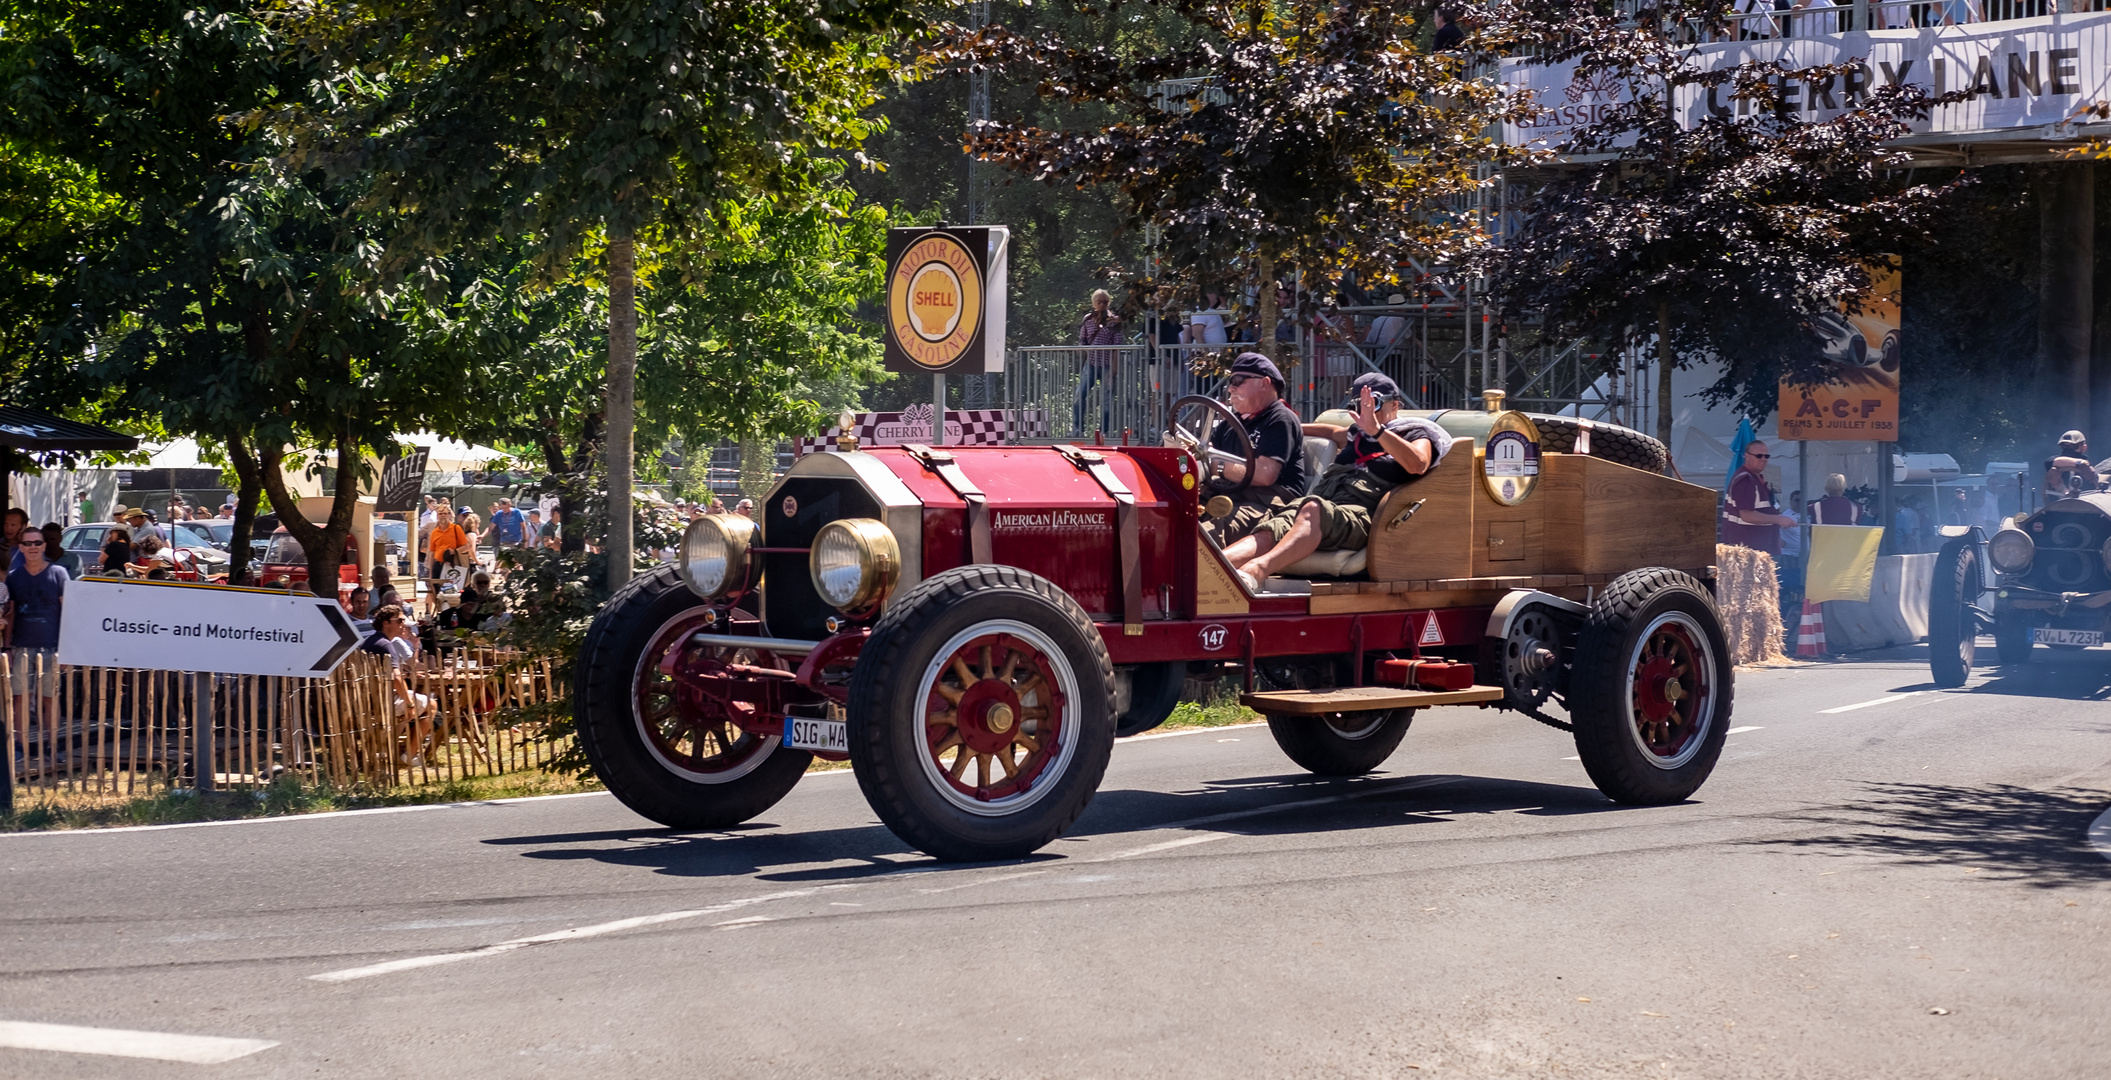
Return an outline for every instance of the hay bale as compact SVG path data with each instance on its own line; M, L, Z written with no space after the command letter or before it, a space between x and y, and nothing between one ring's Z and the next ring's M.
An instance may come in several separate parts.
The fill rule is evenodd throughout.
M1782 646L1782 627L1777 569L1773 556L1743 546L1717 545L1717 601L1723 615L1732 663L1740 666L1786 660Z

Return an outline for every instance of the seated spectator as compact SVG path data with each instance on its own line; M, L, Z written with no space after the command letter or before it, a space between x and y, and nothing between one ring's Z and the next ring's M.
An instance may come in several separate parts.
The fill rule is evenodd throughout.
M1353 382L1358 419L1346 429L1324 424L1305 424L1306 433L1330 438L1341 450L1313 493L1265 518L1254 533L1227 548L1224 554L1251 590L1275 573L1317 551L1346 550L1364 547L1368 540L1372 514L1391 489L1411 481L1441 461L1454 440L1432 421L1417 417L1399 417L1401 392L1390 377L1368 372Z
M394 715L408 720L409 728L405 751L398 759L413 768L422 767L424 749L432 734L434 706L430 696L411 691L405 671L415 660L418 651L411 639L405 612L401 607L390 605L376 611L373 621L380 641L391 661L391 682L394 694Z
M136 555L128 529L120 527L109 530L103 549L99 568L102 573L114 576L123 576L129 563L134 561Z
M346 610L355 632L363 642L373 636L374 630L370 616L370 591L362 586L355 586L347 598Z
M142 537L135 546L134 558L127 568L133 572L153 580L168 580L175 565L173 557L156 536L149 534Z

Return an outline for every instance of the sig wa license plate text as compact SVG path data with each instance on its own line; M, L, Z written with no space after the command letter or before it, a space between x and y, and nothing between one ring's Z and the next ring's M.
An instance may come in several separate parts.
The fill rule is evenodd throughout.
M2103 632L2096 630L2080 630L2057 628L2033 628L2033 642L2052 645L2097 646L2103 644Z
M785 717L784 744L795 749L800 749L848 753L847 722L795 717Z

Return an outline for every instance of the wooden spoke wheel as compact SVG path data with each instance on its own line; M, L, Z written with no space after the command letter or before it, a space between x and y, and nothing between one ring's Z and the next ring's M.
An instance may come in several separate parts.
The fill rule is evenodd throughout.
M723 828L751 819L779 801L802 777L812 755L782 746L780 738L742 729L741 719L752 715L752 704L713 699L675 677L678 672L696 672L738 663L768 670L775 658L747 650L713 650L690 641L703 626L705 608L680 580L675 567L666 566L641 575L610 599L586 633L575 678L573 710L581 748L609 791L633 811L668 826L685 829Z
M849 753L862 790L884 823L904 840L942 859L973 861L1014 858L1031 853L1061 834L1088 804L1109 761L1115 732L1114 671L1099 633L1073 598L1045 578L1013 567L980 564L947 570L923 581L892 602L859 655L848 695Z
M1674 769L1690 761L1701 747L1699 736L1712 712L1713 664L1700 627L1689 615L1677 612L1661 615L1649 626L1634 664L1630 729L1647 762L1657 768Z
M977 814L1005 813L1024 807L1039 797L1035 781L1052 767L1059 773L1075 751L1074 720L1070 717L1077 679L1066 658L1046 634L1023 624L1007 622L974 626L946 643L924 673L925 700L924 723L929 752L921 761L927 775L955 805Z
M773 654L693 644L688 639L704 627L702 610L667 623L640 654L633 678L635 722L646 746L664 768L695 783L720 784L748 775L777 747L780 738L747 730L744 722L756 718L757 706L745 701L713 700L677 684L674 671L778 666Z

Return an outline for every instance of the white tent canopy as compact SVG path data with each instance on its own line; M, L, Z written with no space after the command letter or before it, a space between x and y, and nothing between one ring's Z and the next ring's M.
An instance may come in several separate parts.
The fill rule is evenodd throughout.
M489 446L466 443L427 432L397 435L397 441L407 448L420 446L428 448L427 471L452 472L480 470L489 463L507 457L505 452ZM160 444L148 444L142 448L151 454L147 464L130 468L160 469L219 468L218 464L200 459L200 446L195 439L183 438ZM335 454L331 452L325 455L326 462L335 465Z

